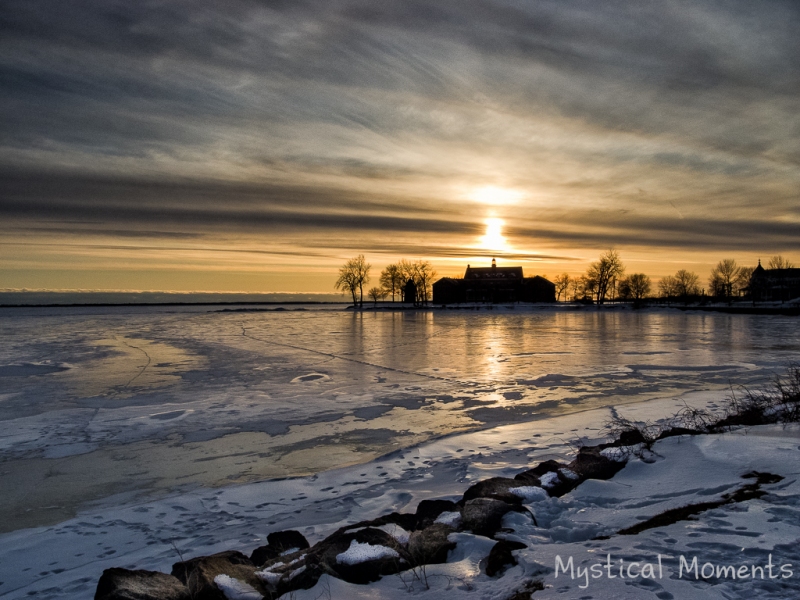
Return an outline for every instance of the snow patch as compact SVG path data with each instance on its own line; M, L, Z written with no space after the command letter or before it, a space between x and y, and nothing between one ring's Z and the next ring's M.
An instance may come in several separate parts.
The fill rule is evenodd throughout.
M394 524L388 524L377 527L377 528L393 537L396 541L402 545L407 544L410 538L410 533L406 530L398 525Z
M248 584L227 575L221 574L214 577L214 582L223 593L228 600L262 600L264 596Z
M456 511L447 511L442 513L435 519L434 523L439 523L450 526L456 528L460 525L462 517L460 512Z
M523 499L524 502L529 503L535 502L547 499L550 497L545 490L537 486L522 486L520 487L510 488L509 492Z
M273 586L277 585L283 575L282 573L276 573L266 569L255 573L256 576L264 582Z
M615 462L626 462L632 453L632 447L628 446L624 446L622 447L612 447L606 448L600 451L600 454L606 458Z
M373 560L385 558L399 558L399 554L391 548L380 545L372 545L368 543L360 543L353 539L347 551L336 556L336 561L340 564L353 565Z
M306 566L305 565L293 571L289 574L289 580L293 579L304 572L306 570Z
M563 468L559 470L560 476L570 480L577 480L581 477L577 473L567 468Z
M560 483L560 479L557 472L549 472L541 476L540 480L542 488L551 488Z

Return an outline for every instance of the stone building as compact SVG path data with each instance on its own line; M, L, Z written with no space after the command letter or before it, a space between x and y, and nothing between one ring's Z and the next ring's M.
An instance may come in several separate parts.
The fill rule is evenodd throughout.
M494 258L491 267L472 267L468 265L463 278L441 278L433 284L433 304L450 304L468 302L500 303L505 302L556 302L555 285L542 276L524 277L522 267L498 267Z

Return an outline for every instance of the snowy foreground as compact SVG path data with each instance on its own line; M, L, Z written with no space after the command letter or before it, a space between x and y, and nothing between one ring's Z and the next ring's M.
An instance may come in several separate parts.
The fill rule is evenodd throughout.
M800 454L800 427L759 426L720 435L670 438L659 442L644 460L634 458L609 481L588 481L560 499L531 494L528 506L538 518L538 528L526 514L509 513L502 524L508 531L497 536L526 543L527 549L513 552L520 563L496 578L487 577L480 563L496 541L466 533L452 534L457 546L445 564L427 566L425 573L408 571L362 587L324 576L313 589L293 593L296 599L347 598L507 598L534 578L546 585L533 598L795 598L800 597L800 487L797 476ZM1 596L12 598L90 598L103 569L114 566L165 571L180 559L233 549L248 553L264 543L268 532L297 528L313 544L340 527L395 510L412 512L420 500L431 498L457 499L471 483L494 476L510 476L548 458L567 460L574 454L573 441L595 442L603 438L602 423L613 413L640 420L669 416L687 401L697 406L709 404L710 395L652 401L613 409L596 409L532 424L508 425L480 432L456 435L390 454L370 463L308 477L199 490L136 505L114 506L113 500L53 527L14 531L0 536ZM741 477L752 470L784 476L781 482L764 485L765 497L707 511L690 520L624 537L614 533L676 506L715 500L749 482ZM236 598L236 581L226 586Z

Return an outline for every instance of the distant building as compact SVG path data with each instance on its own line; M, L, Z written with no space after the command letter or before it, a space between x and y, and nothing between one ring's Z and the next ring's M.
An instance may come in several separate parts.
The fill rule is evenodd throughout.
M754 270L750 280L749 287L750 295L754 301L785 301L800 298L800 268L772 269L764 269L759 261L758 265Z
M416 285L412 279L408 279L406 283L402 289L402 302L407 303L417 303L417 289Z
M485 302L490 303L513 302L556 302L555 285L542 276L524 277L522 267L498 267L494 258L491 267L474 268L468 265L463 278L441 278L433 284L433 304L448 304L468 302Z

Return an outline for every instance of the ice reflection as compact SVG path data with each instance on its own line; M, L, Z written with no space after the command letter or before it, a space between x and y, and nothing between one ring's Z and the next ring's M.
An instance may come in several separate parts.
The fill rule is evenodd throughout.
M66 309L0 313L0 458L7 467L0 476L0 489L19 491L0 495L0 511L11 516L11 527L48 521L47 506L78 506L83 501L124 490L169 489L185 483L211 485L313 472L343 463L362 462L395 449L454 432L514 422L535 421L566 412L706 390L723 397L731 385L754 384L796 359L800 345L797 319L701 313L555 310L405 311L209 312L128 310L120 308L84 314ZM28 505L34 489L40 502Z

